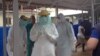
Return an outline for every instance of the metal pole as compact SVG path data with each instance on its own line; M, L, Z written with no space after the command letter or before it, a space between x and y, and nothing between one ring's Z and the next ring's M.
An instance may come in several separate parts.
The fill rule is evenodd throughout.
M56 14L56 18L58 15L58 9L57 5L55 10Z
M19 18L18 20L19 16L19 15L18 11L19 13L18 9L19 11L18 4L18 0L13 0L13 19L14 17L13 22L13 26L14 32L13 30L14 38L14 51L13 56L21 56L20 53L20 48L19 50L20 46L19 43L20 45L19 41L20 43L20 39L18 42L19 36L20 38L19 33L19 27L18 26L19 22L18 24Z
M83 10L82 11L82 19L84 19Z
M2 0L3 4L2 2L3 6L3 56L7 56L6 49L6 6L5 2L7 1L3 0Z
M6 13L7 20L8 18L7 22L6 23L7 25L5 26L11 26L9 25L10 21L8 21L9 19L8 20L9 16L10 16L9 4L8 2L6 5L7 8Z
M19 5L18 0L13 0L13 18L14 18L13 22L13 26L14 32L13 30L14 38L14 55L12 56L26 56L25 51L23 44L24 44L23 37L23 31L22 33L23 29L21 27L20 29L19 22Z
M95 23L95 19L94 12L94 0L91 0L91 9L92 21L92 25L94 28Z

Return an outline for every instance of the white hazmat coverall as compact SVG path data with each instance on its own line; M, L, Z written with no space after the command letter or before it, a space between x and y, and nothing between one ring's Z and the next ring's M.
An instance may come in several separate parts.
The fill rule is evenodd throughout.
M20 53L19 55L22 56L26 56L26 45L25 47L26 44L27 32L25 28L25 26L26 26L28 22L26 21L21 20L20 19L19 24L18 28L19 26L20 39L18 40L20 43L19 49L18 49ZM13 25L9 30L8 34L6 47L8 55L9 56L13 56L14 46L14 31L13 33L14 30Z
M33 41L35 41L34 47L32 53L32 55L30 56L55 56L55 43L57 36L58 38L58 33L54 24L49 25L45 27L46 26L42 27L41 27L36 24L35 24L32 29L30 35L30 39Z
M56 53L57 56L71 56L72 55L72 51L74 46L75 40L76 42L76 37L75 37L72 25L68 22L67 22L62 14L58 15L60 22L58 22L57 26L56 24L59 35L59 38L57 40Z
M13 56L13 38L14 40L13 35L13 29L12 26L9 30L8 34L6 47L8 55L9 56Z

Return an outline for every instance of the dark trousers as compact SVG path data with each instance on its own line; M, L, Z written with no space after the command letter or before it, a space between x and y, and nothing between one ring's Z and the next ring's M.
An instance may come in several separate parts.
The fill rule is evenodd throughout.
M78 43L75 48L76 48L76 52L77 51L77 47L81 45L82 45L82 51L85 52L85 43Z

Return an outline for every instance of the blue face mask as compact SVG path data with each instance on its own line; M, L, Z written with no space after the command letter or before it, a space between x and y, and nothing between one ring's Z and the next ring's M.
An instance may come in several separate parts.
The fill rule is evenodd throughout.
M48 16L41 16L43 17L39 17L39 21L38 24L42 25L51 24L51 18Z
M20 19L19 24L21 27L25 28L26 27L29 22L30 24L30 21L28 19L27 21Z

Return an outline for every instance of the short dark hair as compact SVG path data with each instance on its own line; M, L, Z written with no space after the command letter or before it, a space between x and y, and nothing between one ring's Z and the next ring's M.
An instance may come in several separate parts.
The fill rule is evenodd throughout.
M24 18L25 16L26 15L21 15L20 19Z
M35 16L33 15L30 17L33 19L35 19Z

